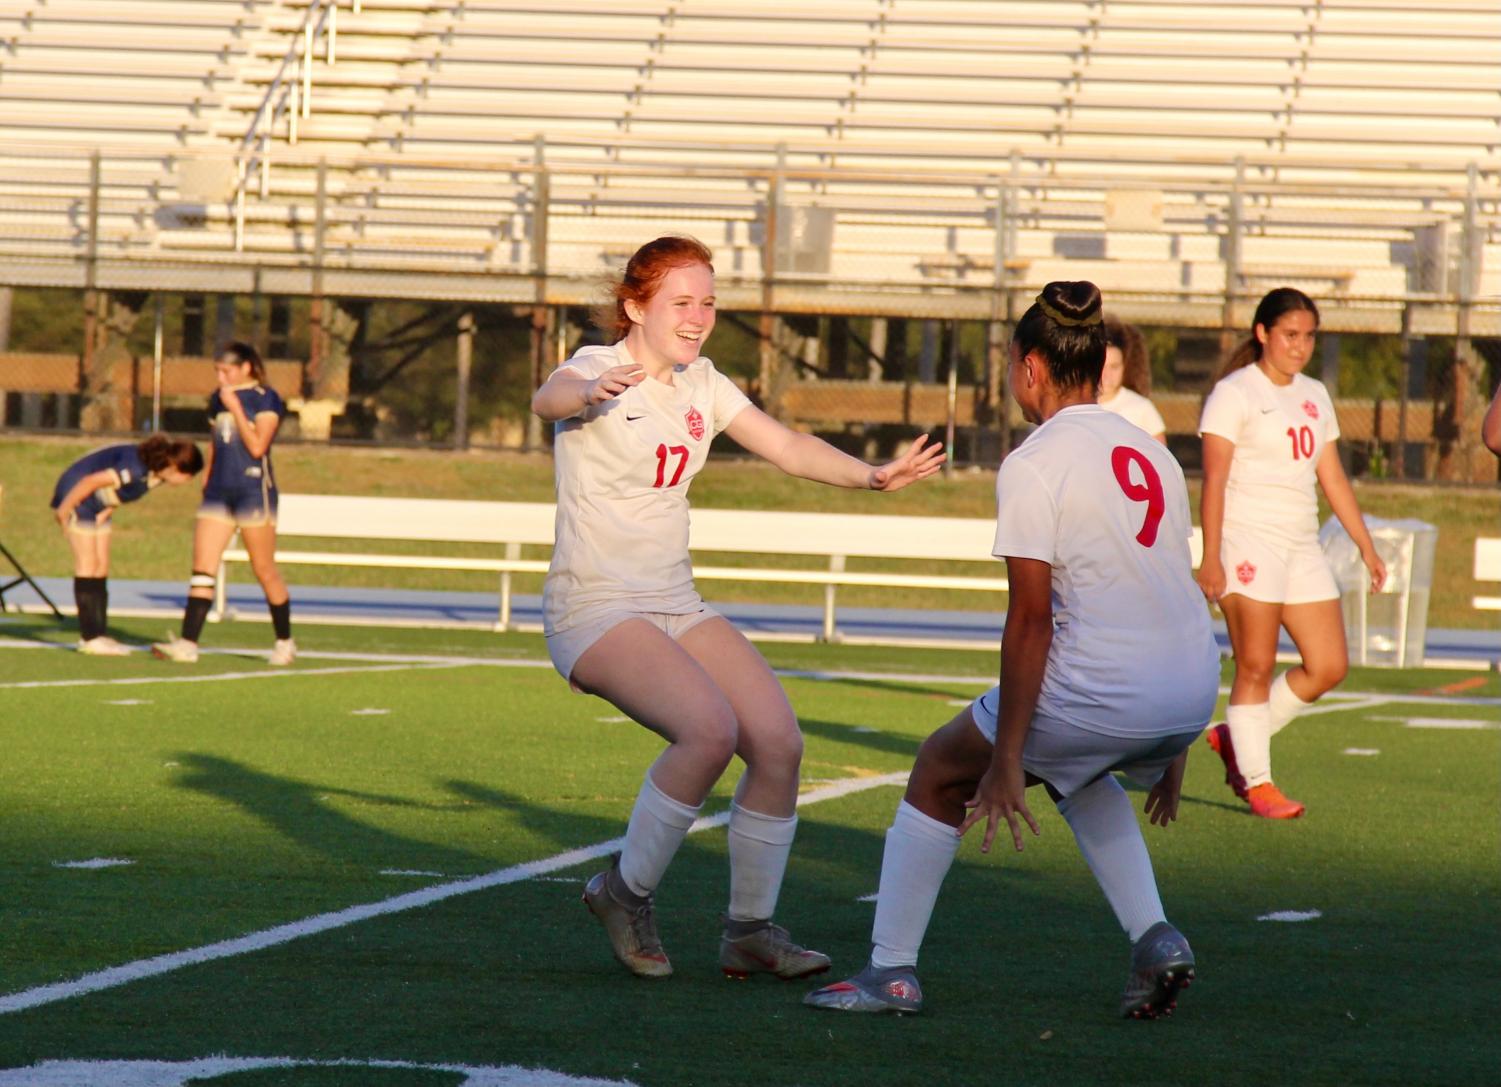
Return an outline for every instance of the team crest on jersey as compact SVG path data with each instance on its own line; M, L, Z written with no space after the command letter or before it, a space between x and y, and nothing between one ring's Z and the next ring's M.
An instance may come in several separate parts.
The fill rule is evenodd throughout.
M1311 400L1305 400L1301 406L1306 415L1312 419L1317 420L1319 417L1319 411L1317 406Z
M684 416L689 434L695 440L702 440L705 434L705 426L703 417L695 407L690 407Z
M1242 585L1248 585L1254 580L1256 573L1256 568L1250 561L1242 561L1236 568L1236 574L1238 579Z

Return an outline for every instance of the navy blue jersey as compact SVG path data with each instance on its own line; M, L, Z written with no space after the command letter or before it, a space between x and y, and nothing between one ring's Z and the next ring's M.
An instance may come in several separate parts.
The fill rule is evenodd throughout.
M244 444L234 417L225 407L220 393L216 391L211 397L208 410L213 436L213 460L205 492L230 493L248 489L260 490L274 485L269 447L264 457L255 458L250 455ZM274 413L279 419L285 416L286 409L283 400L275 390L258 385L235 389L246 416L253 423L261 414Z
M149 472L141 458L138 447L133 444L122 444L95 449L69 466L58 479L50 505L54 509L59 507L71 489L84 477L102 471L112 472L112 482L85 499L79 508L103 509L138 500L161 481Z

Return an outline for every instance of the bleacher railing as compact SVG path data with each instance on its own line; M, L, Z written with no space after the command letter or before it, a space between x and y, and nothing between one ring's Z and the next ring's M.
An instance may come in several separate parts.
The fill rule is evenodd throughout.
M285 120L284 135L288 146L297 146L300 122L311 116L316 58L321 45L326 65L336 63L338 0L311 0L299 31L295 34L241 140L235 155L236 186L233 200L235 211L234 242L236 253L243 250L247 190L256 179L261 200L267 199L270 192L270 172L278 124ZM361 0L351 0L354 15L361 11Z

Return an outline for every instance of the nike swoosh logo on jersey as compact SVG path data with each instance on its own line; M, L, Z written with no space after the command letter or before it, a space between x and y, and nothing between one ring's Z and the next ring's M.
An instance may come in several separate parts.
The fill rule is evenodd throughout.
M1276 408L1268 408L1266 409L1260 409L1262 414L1266 414L1271 413L1277 410Z
M628 414L625 417L627 422L637 421L645 417L645 415L632 416Z

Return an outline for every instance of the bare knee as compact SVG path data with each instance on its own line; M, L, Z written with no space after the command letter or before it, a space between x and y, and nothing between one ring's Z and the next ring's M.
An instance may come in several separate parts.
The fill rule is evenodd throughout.
M704 718L691 733L680 738L678 743L690 746L698 753L705 763L717 767L719 772L726 768L735 754L739 740L738 722L726 701Z
M1341 684L1348 674L1348 657L1342 654L1336 657L1321 660L1311 663L1305 661L1303 668L1310 684L1316 688L1315 698L1321 696Z
M1264 691L1269 689L1275 668L1275 657L1256 654L1236 655L1235 662L1235 686L1240 687L1247 687Z

